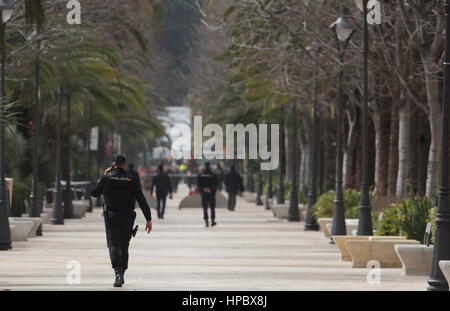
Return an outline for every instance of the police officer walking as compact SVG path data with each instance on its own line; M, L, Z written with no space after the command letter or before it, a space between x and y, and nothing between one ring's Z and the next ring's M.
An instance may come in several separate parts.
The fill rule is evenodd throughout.
M203 171L199 173L198 178L198 188L200 192L202 201L202 205L204 213L205 226L209 228L208 205L211 210L211 225L214 226L218 223L215 222L215 209L216 201L215 199L218 182L217 176L211 171L210 164L207 162Z
M157 211L159 219L164 219L164 216L167 196L170 194L170 199L172 199L172 187L170 177L164 171L164 167L162 163L158 167L158 173L153 179L151 187L151 195L153 195L154 188L156 188Z
M235 166L231 166L229 172L226 174L225 179L225 184L226 190L228 194L228 210L233 211L235 210L236 202L236 197L238 193L242 193L244 191L243 180L240 174L236 171Z
M125 170L126 164L126 159L122 156L116 156L112 166L105 171L105 175L99 180L95 188L90 194L94 197L99 197L103 194L105 201L104 210L103 217L104 215L107 241L112 266L115 272L115 277L114 287L121 287L124 283L124 274L128 267L128 263L129 255L128 250L131 237L137 232L137 227L133 230L134 223L136 216L134 210L136 201L137 201L146 219L146 230L149 234L152 229L152 224L151 211L142 191L140 181Z

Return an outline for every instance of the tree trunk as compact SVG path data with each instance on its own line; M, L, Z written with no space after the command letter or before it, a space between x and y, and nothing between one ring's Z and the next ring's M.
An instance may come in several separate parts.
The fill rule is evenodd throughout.
M409 101L405 101L407 102L399 108L399 118L398 122L399 126L398 143L398 169L396 187L396 191L395 193L397 197L404 197L407 193L407 162L410 146L410 140L409 138L411 122L410 123L411 117L410 106Z
M375 133L375 186L376 194L383 196L387 194L388 175L389 163L389 120L385 112L373 112L372 117L374 125Z
M345 148L344 152L343 163L343 168L344 186L347 188L353 188L355 185L355 172L354 167L356 147L358 135L358 119L356 109L354 113L350 111L346 111L347 119L349 126L348 134Z
M390 141L389 154L388 190L388 196L394 196L396 192L396 187L398 171L398 155L399 153L398 148L398 144L399 118L398 111L397 107L393 107L391 111L391 120Z
M425 80L429 112L428 110L428 117L430 125L431 135L431 142L429 151L427 173L426 192L426 196L430 197L438 191L439 179L439 163L441 151L442 129L442 122L441 118L442 112L439 93L439 78L436 73L436 67L429 57L422 57L422 61L425 72Z

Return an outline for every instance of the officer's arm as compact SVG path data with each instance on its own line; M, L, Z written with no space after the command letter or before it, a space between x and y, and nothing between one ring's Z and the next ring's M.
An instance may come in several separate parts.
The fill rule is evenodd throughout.
M143 213L147 221L151 221L152 219L151 215L151 211L146 199L142 191L141 185L137 183L136 186L136 201L138 202L139 206Z
M104 176L102 177L101 177L97 183L95 188L91 191L91 196L98 198L99 197L102 195L103 191L106 181L106 177Z

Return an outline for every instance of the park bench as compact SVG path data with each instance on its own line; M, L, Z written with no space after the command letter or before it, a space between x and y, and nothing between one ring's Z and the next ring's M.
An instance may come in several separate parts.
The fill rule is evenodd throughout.
M401 262L402 266L402 275L421 276L426 276L430 273L432 258L433 250L433 246L421 245L395 245L395 250Z
M439 263L440 268L446 279L448 284L450 284L450 261L442 260Z
M340 260L343 261L352 261L352 258L346 246L346 242L349 241L358 241L381 240L406 240L406 238L405 237L397 236L333 236L333 239L340 253Z
M16 220L10 219L9 222L14 228L14 229L11 233L11 238L13 242L18 241L27 241L29 235L33 227L33 221L20 220Z
M41 224L41 218L39 217L10 217L9 220L12 221L31 221L32 223L32 227L29 232L28 235L28 237L36 237L36 234L38 229Z
M394 239L384 240L372 240L347 240L345 243L346 248L350 254L353 262L353 268L366 268L369 261L374 260L379 262L381 268L401 268L402 266L400 260L395 251L394 246L400 244L420 244L420 242L415 240Z

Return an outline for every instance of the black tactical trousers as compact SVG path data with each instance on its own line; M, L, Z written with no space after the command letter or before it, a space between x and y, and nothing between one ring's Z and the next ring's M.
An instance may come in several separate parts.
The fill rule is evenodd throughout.
M236 204L236 200L237 194L235 193L228 193L228 208L230 211L234 211L235 209Z
M215 194L211 193L205 193L201 195L202 200L202 204L204 215L204 220L207 221L208 221L208 206L211 210L211 220L214 221L215 219L215 207L216 203Z
M163 217L165 212L166 203L167 195L158 195L158 193L156 197L157 203L157 211L158 217Z
M107 241L111 262L113 269L125 271L128 267L128 263L129 255L128 251L129 245L132 235L133 227L136 216L136 212L128 213L123 213L107 211L104 214Z

